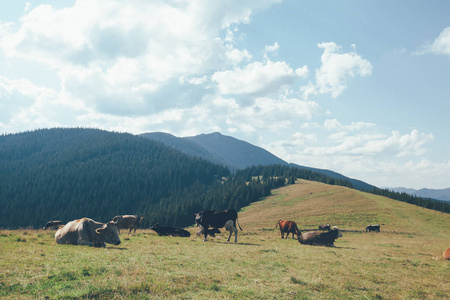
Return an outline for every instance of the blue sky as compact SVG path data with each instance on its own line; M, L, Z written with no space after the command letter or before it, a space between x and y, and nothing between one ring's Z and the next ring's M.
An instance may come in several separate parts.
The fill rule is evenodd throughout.
M217 131L262 147L288 162L335 171L381 187L450 188L450 140L448 136L450 103L450 1L248 1L122 1L100 0L66 1L31 1L3 0L0 4L0 133L12 133L49 127L90 127L135 134L160 131L182 137Z

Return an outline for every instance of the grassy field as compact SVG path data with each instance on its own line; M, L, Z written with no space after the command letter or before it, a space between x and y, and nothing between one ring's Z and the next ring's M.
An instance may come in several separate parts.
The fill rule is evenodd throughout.
M277 299L450 299L450 261L442 260L442 252L450 246L450 215L433 211L350 189L313 182L300 181L296 184L276 190L273 195L242 210L239 214L239 221L244 231L240 231L237 244L226 242L227 233L205 242L195 235L196 228L187 228L193 235L189 238L159 237L149 230L140 230L134 235L121 235L122 245L104 248L95 248L83 246L57 245L54 240L54 231L30 230L0 231L0 298L5 299L205 299L240 299L244 298ZM301 229L314 228L326 222L344 229L343 236L335 242L336 247L317 247L299 244L295 239L281 239L279 230L274 227L279 219L295 220ZM363 231L366 225L372 223L382 224L380 233L367 233Z

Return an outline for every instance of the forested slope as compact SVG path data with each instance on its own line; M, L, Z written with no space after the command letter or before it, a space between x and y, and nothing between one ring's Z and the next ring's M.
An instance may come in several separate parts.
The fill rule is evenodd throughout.
M158 143L128 134L114 133L91 129L51 129L4 136L0 136L0 204L1 208L0 227L34 226L39 227L48 220L60 219L66 222L73 219L87 216L100 221L109 221L114 215L139 212L144 215L152 206L160 204L161 199L170 199L174 194L181 195L195 185L200 189L206 189L214 184L218 178L229 175L229 170L199 159L192 158Z

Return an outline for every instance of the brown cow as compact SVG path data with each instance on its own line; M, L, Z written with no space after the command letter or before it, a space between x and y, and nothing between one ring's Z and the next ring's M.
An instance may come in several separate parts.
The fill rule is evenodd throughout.
M55 235L55 239L58 244L87 245L97 247L106 247L105 243L117 245L121 243L115 223L112 221L106 224L98 222L88 218L82 218L82 219L71 221L57 231Z
M445 252L444 250L443 256L444 260L450 260L450 248L448 248Z
M279 226L282 240L284 237L284 233L287 233L286 238L287 240L289 233L292 233L292 237L294 240L294 234L297 235L297 239L301 234L296 223L293 221L283 220L279 220L275 228L277 228L277 226Z
M329 246L334 247L334 242L338 237L342 237L342 235L338 228L335 225L332 230L326 232L320 231L314 231L308 232L301 234L298 238L299 243L304 244L322 246Z
M120 229L125 228L129 228L129 231L127 235L129 235L134 228L134 233L136 233L136 229L138 224L143 218L144 217L139 218L138 215L118 215L113 218L113 221L118 223L117 224L116 226L120 235Z

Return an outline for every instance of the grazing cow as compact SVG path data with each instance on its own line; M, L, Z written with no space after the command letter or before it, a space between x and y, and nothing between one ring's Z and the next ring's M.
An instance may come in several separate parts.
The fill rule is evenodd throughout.
M181 228L166 226L162 226L158 224L160 223L156 223L149 229L153 230L158 233L159 236L169 236L186 237L190 237L190 233L188 231Z
M443 255L443 259L446 260L450 260L450 248L449 248L445 251L444 251Z
M325 224L327 225L319 225L319 230L330 230L331 228L329 224Z
M44 230L48 229L49 228L56 229L60 227L62 224L63 226L63 222L58 220L59 221L51 221L47 222L47 223L43 229Z
M380 232L380 225L376 224L377 225L367 225L366 230L368 232L375 231Z
M238 231L236 227L236 222L238 225L240 230L242 230L238 222L238 217L237 213L233 208L228 210L220 211L214 211L208 210L202 211L193 214L195 219L197 226L205 229L204 232L204 241L206 241L209 227L218 228L223 228L229 219L231 221L232 225L227 227L235 232L235 244L237 240ZM231 237L231 230L230 235L227 241L229 241Z
M322 231L314 231L308 232L301 234L298 238L299 243L303 244L321 246L330 246L334 247L334 242L338 237L342 237L342 235L338 228L335 225L332 230L324 232Z
M286 238L287 240L289 233L292 233L292 237L294 240L294 234L297 235L297 239L301 234L296 224L294 221L280 220L279 220L275 228L277 228L277 226L279 226L282 240L284 237L284 233L287 233Z
M125 228L129 228L129 231L127 235L129 235L134 228L134 233L136 233L136 229L138 224L143 218L144 217L139 218L138 215L118 215L113 218L113 222L117 222L117 228L120 235L120 229Z
M106 247L105 243L117 245L121 243L116 225L116 223L112 221L106 224L98 222L88 218L82 218L82 219L71 221L57 231L55 235L55 239L58 244L87 245L97 247Z
M208 229L207 231L207 235L212 236L210 237L215 237L215 234L219 234L222 232L217 228L211 228L213 229ZM206 229L202 228L198 231L197 231L196 235L200 237L200 236L204 235L205 231L205 230Z

